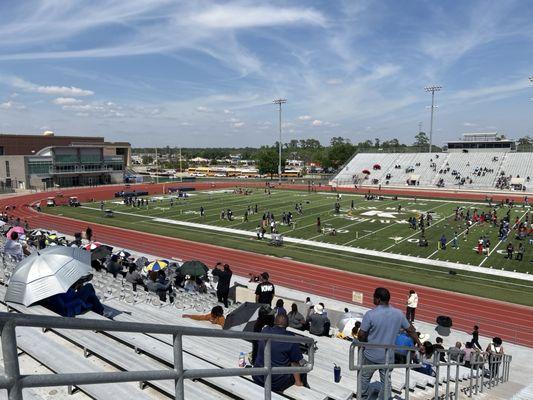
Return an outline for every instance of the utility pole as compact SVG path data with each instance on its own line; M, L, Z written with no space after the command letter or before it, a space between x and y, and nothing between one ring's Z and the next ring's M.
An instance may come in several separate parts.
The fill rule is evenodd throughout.
M279 108L279 146L278 144L279 150L278 174L279 183L281 183L282 177L282 104L287 103L287 101L288 100L279 98L280 99L273 100L273 104L278 104Z
M182 163L182 159L181 146L179 149L179 158L180 174L180 182L183 182L183 176Z
M155 151L155 155L156 171L156 183L158 183L158 150L156 146Z
M434 86L428 86L424 88L426 92L431 92L432 96L431 112L430 123L430 128L429 147L429 151L431 154L432 150L432 146L433 142L432 143L433 129L434 111L435 107L434 102L435 93L436 91L440 91L443 87L436 85L432 85Z

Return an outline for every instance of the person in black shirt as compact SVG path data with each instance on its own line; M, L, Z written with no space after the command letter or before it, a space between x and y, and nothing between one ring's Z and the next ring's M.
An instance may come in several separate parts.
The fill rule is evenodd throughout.
M483 349L479 343L479 328L476 324L473 328L471 344L475 347L474 348L476 347L481 350Z
M91 242L93 236L93 232L91 228L89 227L87 227L86 232L86 238L88 242Z
M269 282L269 275L266 271L261 274L261 281L258 285L255 292L256 296L256 303L268 304L270 306L272 305L272 301L275 293L275 288L273 284Z
M229 265L227 264L224 265L223 270L218 269L218 263L213 270L211 275L218 277L217 294L218 302L223 303L226 308L228 308L228 296L230 288L230 284L232 276L232 272Z

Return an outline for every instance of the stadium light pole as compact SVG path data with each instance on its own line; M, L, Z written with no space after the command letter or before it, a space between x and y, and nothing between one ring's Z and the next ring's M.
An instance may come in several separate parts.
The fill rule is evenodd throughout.
M282 104L287 103L287 99L284 99L281 98L273 100L273 103L278 105L279 107L279 141L278 145L279 151L278 174L278 178L280 184L281 183L282 177Z
M432 151L432 141L433 131L434 109L435 108L434 103L435 91L439 91L443 88L442 87L437 85L433 85L431 86L427 86L424 88L426 92L431 92L432 98L431 110L430 125L429 149L429 153L433 152Z

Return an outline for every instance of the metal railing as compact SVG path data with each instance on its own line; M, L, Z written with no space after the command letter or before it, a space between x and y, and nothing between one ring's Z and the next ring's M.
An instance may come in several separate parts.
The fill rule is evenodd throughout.
M364 343L355 340L350 347L349 360L349 369L357 372L357 388L356 399L363 399L368 393L363 393L364 373L367 372L367 381L364 385L365 389L370 380L368 373L373 373L378 370L382 376L380 399L390 399L392 394L391 381L391 373L393 369L405 369L404 394L404 400L410 400L410 375L412 371L429 365L431 369L431 376L435 377L434 390L434 400L458 400L460 395L460 383L463 379L461 372L462 367L469 368L469 376L466 380L463 391L470 397L484 392L484 388L490 389L509 380L510 366L513 357L504 354L472 353L471 360L465 362L464 357L465 353L454 349L446 350L435 349L431 361L427 360L421 363L422 356L416 348L390 345ZM365 358L364 354L365 348L384 351L384 363L374 363ZM396 364L393 360L393 355L398 352L405 352L405 362ZM445 378L441 380L441 375L443 368L445 372Z
M123 322L15 314L0 312L0 329L1 343L4 361L4 375L0 375L0 389L7 389L9 400L22 400L22 389L34 387L65 386L75 386L91 384L167 380L175 380L175 398L180 400L185 399L184 388L184 379L194 379L237 376L265 376L264 385L264 398L270 400L272 389L272 375L279 374L308 373L313 369L315 347L313 339L308 337L232 331L169 325ZM45 374L21 374L18 360L16 327L30 327L54 329L65 329L163 334L173 335L174 369L135 371ZM183 336L212 337L228 339L265 340L264 357L264 368L233 368L185 369L183 359ZM271 341L308 344L308 361L304 366L272 367L271 358Z

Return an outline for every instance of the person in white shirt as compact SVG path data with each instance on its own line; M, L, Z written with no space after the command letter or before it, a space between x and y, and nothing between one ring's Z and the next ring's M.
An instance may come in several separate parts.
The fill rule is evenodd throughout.
M409 290L409 296L407 301L406 318L407 318L409 322L413 323L415 319L415 315L416 309L418 305L418 297L417 293L413 290Z
M11 239L7 239L4 245L4 254L9 255L18 261L22 260L23 256L23 249L22 245L18 240L18 233L16 232L12 232L11 237Z

